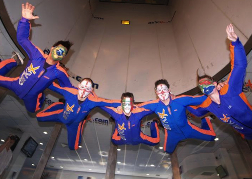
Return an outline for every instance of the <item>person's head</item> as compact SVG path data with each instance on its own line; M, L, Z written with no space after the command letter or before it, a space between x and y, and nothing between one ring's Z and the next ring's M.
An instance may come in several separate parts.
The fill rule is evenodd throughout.
M216 88L217 84L216 82L214 82L213 78L207 75L203 75L205 76L198 77L198 86L203 94L208 95L212 94L214 92L218 90Z
M162 102L163 101L164 101L168 99L170 95L170 90L169 88L170 86L167 80L165 79L159 79L161 80L157 80L155 83L155 90L156 94Z
M70 49L70 48L72 45L72 43L68 41L59 41L55 43L52 47L50 51L50 52L49 56L50 54L52 58L54 61L59 61L63 59L67 54Z
M123 111L126 115L129 115L133 109L134 103L134 96L133 94L129 92L126 92L122 94L121 99L121 104Z
M79 100L83 100L86 99L86 98L93 90L94 83L93 83L92 79L88 78L85 78L79 83L78 88L78 98Z
M16 141L16 136L11 135L7 137L6 141L8 145L7 146L9 149Z

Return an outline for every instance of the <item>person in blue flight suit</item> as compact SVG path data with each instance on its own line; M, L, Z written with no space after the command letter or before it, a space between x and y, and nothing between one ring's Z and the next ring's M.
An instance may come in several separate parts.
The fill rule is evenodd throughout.
M230 47L231 69L228 79L225 83L226 83L219 92L217 88L217 83L213 81L211 77L206 75L199 78L198 84L202 92L208 97L201 105L188 107L189 111L197 116L202 116L209 112L213 113L217 117L223 122L228 124L232 126L235 130L242 134L243 138L251 140L252 138L252 107L249 103L245 95L242 91L243 86L246 72L247 62L245 51L243 46L239 39L235 33L232 24L229 24L226 29L227 37L231 42Z
M202 103L206 98L205 96L178 96L173 99L170 95L170 91L168 82L164 78L155 82L155 91L159 99L138 104L138 106L155 112L159 117L162 124L165 129L165 134L164 151L168 153L172 153L175 149L178 143L182 140L189 138L199 139L209 141L213 141L216 136L209 118L205 118L201 120L201 128L198 127L192 124L187 120L186 111L186 106L191 105L198 105Z
M59 122L65 124L68 132L68 145L71 150L77 150L82 140L82 134L84 125L87 120L84 120L91 110L96 107L101 106L109 106L116 107L120 106L120 100L109 100L97 97L93 91L93 87L94 83L90 78L85 78L78 84L78 89L76 88L61 87L55 83L51 84L48 88L64 96L65 103L61 102L56 102L49 106L45 109L38 113L37 114L37 120L41 122Z
M145 135L141 130L141 121L143 117L152 113L154 112L147 110L143 108L134 108L134 97L132 93L127 92L122 94L121 99L121 108L105 107L100 107L110 115L115 121L115 127L114 132L112 136L112 142L116 145L122 145L126 144L131 145L137 145L141 143L148 145L153 146L158 144L160 140L159 131L157 123L154 121L150 123L151 136Z
M68 41L59 41L54 44L49 55L45 56L42 50L32 44L33 43L29 40L30 28L30 20L36 19L40 17L32 15L35 7L28 3L24 4L26 5L22 4L22 17L18 24L17 31L17 38L18 42L26 52L28 54L29 60L26 68L19 77L13 78L4 76L14 67L18 65L23 63L22 60L18 54L16 56L16 60L12 59L5 60L0 63L0 86L7 88L15 92L16 95L23 100L27 110L30 112L34 112L40 109L45 98L43 92L56 78L62 87L72 87L71 83L65 70L60 66L59 61L63 59L66 55L71 47L71 43Z

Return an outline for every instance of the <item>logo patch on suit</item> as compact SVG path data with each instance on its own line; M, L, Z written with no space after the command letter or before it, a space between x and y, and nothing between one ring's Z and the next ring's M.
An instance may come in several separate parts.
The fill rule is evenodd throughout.
M169 115L165 114L165 110L163 109L162 113L160 113L158 112L159 117L162 119L163 119L167 116Z
M228 123L230 118L231 117L227 117L224 113L223 116L224 117L219 119L226 123Z
M122 125L118 124L118 132L121 138L121 139L126 140L124 132L124 130L125 130L127 129L123 126L126 124L123 123Z
M169 115L165 114L165 110L163 108L162 113L160 113L158 112L159 117L161 120L162 125L163 123L164 128L169 129L167 130L171 130L171 128L168 123L166 116L167 116Z
M63 117L66 121L68 117L71 112L74 112L73 109L75 105L73 104L71 107L67 102L66 110L64 110Z
M33 67L33 65L31 62L30 66L27 67L23 72L20 78L19 79L19 85L23 85L24 83L29 77L30 76L33 74L35 75L36 73L36 69L37 71L40 67L41 66Z

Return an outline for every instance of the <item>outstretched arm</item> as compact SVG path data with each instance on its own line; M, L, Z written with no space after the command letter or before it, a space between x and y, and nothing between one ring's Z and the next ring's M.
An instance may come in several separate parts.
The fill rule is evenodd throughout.
M137 115L138 120L140 120L144 117L150 114L154 113L154 111L148 110L144 108L135 108L134 107L133 112L138 114Z
M193 114L199 117L202 116L206 115L209 111L206 109L200 106L187 106L186 109Z
M119 112L116 108L110 107L100 107L100 108L109 114L113 119L117 119L118 115L123 114Z
M204 102L207 98L205 95L198 96L180 95L182 96L177 96L176 99L178 102L184 106L195 105L199 105Z
M92 104L93 106L91 107L100 107L104 106L113 107L117 107L121 105L121 104L120 100L112 100L106 99L91 95L89 95L88 98L91 102L92 100Z
M66 98L66 96L70 94L77 95L77 89L73 88L66 87L62 87L57 84L54 82L48 87L50 90L51 90L56 92L60 94Z
M242 92L242 88L244 81L246 71L247 63L246 54L243 46L239 39L235 33L232 24L231 24L226 27L227 38L232 41L230 45L230 50L231 66L231 70L228 80L229 87L231 87L234 92L239 94L240 93Z
M33 15L33 10L34 12L35 7L28 3L24 4L26 5L22 4L22 17L20 21L19 22L17 29L17 40L18 42L26 52L28 55L30 59L36 59L43 56L39 50L33 45L29 39L30 31L30 24L29 20L38 19L39 17Z
M141 107L142 107L149 110L154 111L156 110L159 100L159 99L155 100L154 100L141 103L136 106Z

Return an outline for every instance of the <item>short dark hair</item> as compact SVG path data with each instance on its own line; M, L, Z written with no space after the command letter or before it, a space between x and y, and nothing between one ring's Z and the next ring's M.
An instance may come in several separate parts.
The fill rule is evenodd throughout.
M157 80L155 83L155 89L156 89L158 85L163 84L167 86L169 89L170 86L167 80L165 79L159 79L161 80Z
M94 87L94 83L92 79L90 78L83 78L80 83L84 81L85 80L89 81L90 82L91 82L93 89Z
M124 98L128 97L133 99L133 103L134 101L134 97L133 93L127 92L126 92L122 94L121 97L121 102L123 99Z
M73 44L69 41L65 41L59 40L61 41L57 41L53 46L54 47L60 45L64 46L67 50L67 53L66 54L69 52L70 48Z

